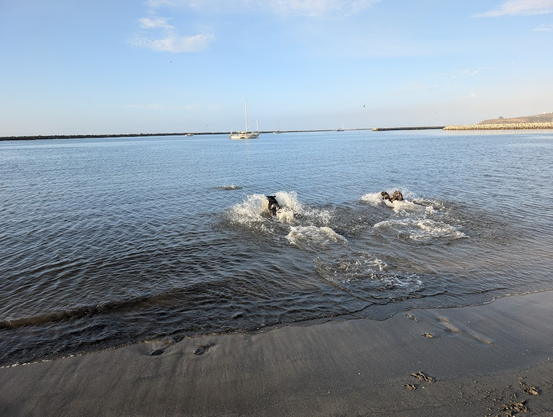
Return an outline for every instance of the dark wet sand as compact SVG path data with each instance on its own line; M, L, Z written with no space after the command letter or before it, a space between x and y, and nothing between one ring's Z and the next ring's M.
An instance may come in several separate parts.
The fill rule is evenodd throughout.
M0 369L0 416L366 416L475 416L514 415L553 416L553 291L537 294L503 298L489 305L454 309L417 310L380 322L363 319L307 325L294 325L254 334L242 334L153 341L104 352L59 360Z

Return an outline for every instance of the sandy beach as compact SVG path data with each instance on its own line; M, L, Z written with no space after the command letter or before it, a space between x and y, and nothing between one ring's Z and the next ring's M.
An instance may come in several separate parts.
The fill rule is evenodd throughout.
M340 320L323 323L290 325L257 333L178 338L150 341L118 349L46 362L0 368L0 415L5 416L302 416L437 416L514 415L553 416L553 322L551 318L553 291L529 295L506 297L484 306L447 309L417 310L397 315L385 321L374 321L366 319Z

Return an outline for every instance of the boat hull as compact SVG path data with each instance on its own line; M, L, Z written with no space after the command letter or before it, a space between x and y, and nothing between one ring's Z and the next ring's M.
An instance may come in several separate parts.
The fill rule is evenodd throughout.
M249 139L258 138L259 134L260 133L254 132L239 132L235 133L232 133L229 135L230 139L234 140Z

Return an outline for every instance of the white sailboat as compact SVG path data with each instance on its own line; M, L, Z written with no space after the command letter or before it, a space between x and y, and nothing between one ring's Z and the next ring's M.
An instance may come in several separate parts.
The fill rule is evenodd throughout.
M233 132L231 131L229 136L231 140L244 139L249 139L258 138L259 134L259 132L248 132L247 106L247 101L245 98L245 131L241 131Z

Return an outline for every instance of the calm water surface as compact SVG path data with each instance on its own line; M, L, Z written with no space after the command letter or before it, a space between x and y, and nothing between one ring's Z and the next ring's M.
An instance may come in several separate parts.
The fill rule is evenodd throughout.
M346 316L385 319L398 312L414 308L460 306L487 303L500 296L553 289L553 194L551 184L553 161L553 132L451 133L440 131L398 132L349 132L266 134L255 140L232 141L226 136L213 136L23 141L0 142L0 364L7 365L105 349L151 338L253 330L278 324ZM386 205L380 198L379 191L400 189L407 200ZM276 195L282 209L277 219L267 215L265 195Z

